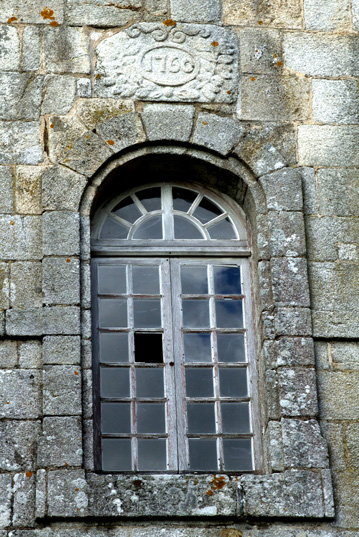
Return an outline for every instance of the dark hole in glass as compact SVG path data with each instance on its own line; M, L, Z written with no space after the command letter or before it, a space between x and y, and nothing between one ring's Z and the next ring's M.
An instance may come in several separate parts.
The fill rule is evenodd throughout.
M163 363L162 338L162 334L152 333L141 333L135 332L134 336L135 356L135 362L156 363Z
M186 189L173 187L172 191L173 195L173 209L176 210L186 212L188 211L196 198L198 194Z
M127 197L118 204L112 211L112 212L126 220L132 223L134 223L137 219L141 217L141 213L131 198Z
M148 212L161 209L161 190L158 186L153 188L149 188L136 193L137 197L142 203Z

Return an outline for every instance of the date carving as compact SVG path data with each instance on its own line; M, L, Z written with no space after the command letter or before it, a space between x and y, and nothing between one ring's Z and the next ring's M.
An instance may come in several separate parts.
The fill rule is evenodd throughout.
M173 86L179 86L184 84L195 78L198 72L198 65L192 55L188 52L172 46L162 46L145 51L142 57L141 64L143 71L143 77L157 84Z

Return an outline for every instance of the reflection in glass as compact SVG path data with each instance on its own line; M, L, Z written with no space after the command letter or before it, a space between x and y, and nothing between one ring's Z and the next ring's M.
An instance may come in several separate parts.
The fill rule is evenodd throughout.
M224 465L226 471L248 471L253 470L252 456L251 447L251 439L223 439L223 443Z
M163 368L158 369L150 368L136 368L136 393L137 397L142 398L160 398L164 397L164 389L163 372Z
M204 299L193 300L189 299L189 300L182 300L183 318L183 326L186 328L209 328L209 301Z
M231 397L235 398L240 397L248 397L247 380L247 372L245 368L238 369L228 368L219 368L220 394L221 397Z
M106 218L101 230L100 235L100 239L105 239L109 238L114 239L126 239L129 231L129 228L118 222L110 218Z
M161 303L160 299L137 299L135 298L133 302L134 314L134 324L135 328L161 328Z
M216 441L215 439L189 439L189 448L190 470L199 471L216 471L218 468L217 454Z
M249 403L245 402L241 403L221 403L222 423L222 429L223 433L228 433L243 434L250 433L249 407Z
M223 213L223 211L207 198L204 198L194 212L193 215L199 220L203 223L206 223Z
M99 294L126 294L126 266L122 265L113 266L109 265L98 265L98 280Z
M157 215L146 219L139 226L136 230L133 236L134 239L162 239L162 215Z
M243 328L242 300L223 299L221 300L219 299L215 301L216 316L217 324L217 328Z
M105 471L111 471L115 472L120 471L131 471L132 467L131 462L131 439L106 438L102 438L102 469Z
M161 209L161 191L160 187L156 187L152 188L148 188L136 193L137 197L142 203L148 212L150 212Z
M213 372L212 368L186 368L186 396L193 398L200 397L202 398L213 397Z
M101 396L105 398L124 398L130 396L129 373L129 368L113 368L101 367L100 372Z
M101 407L101 415L102 433L108 433L112 434L121 433L131 433L130 404L131 403L122 403L102 402Z
M100 333L100 363L109 363L128 362L128 337L126 333L106 333Z
M215 294L226 295L241 295L241 286L240 267L214 266L214 282Z
M133 294L159 294L159 266L138 266L134 265L132 271L133 269Z
M143 471L157 471L166 470L166 439L138 439L138 470Z
M133 223L142 216L142 214L131 198L132 197L127 197L118 204L112 211L114 213L125 220L130 221L128 222Z
M218 362L246 362L245 345L245 334L217 334L217 335Z
M210 334L206 333L195 333L191 334L184 334L184 357L186 362L212 362L211 349L211 338Z
M215 414L214 403L187 403L187 411L188 429L188 433L198 434L199 433L216 433L215 420Z
M174 187L172 188L173 202L173 209L187 213L197 196L197 193L183 188Z
M137 433L166 433L165 422L165 403L137 403Z
M207 269L207 267L203 266L181 266L181 278L182 294L208 294Z
M127 327L127 301L124 299L99 299L99 324L100 328L112 327L116 328Z
M176 215L174 217L174 231L175 239L202 239L204 238L202 234L195 224L186 218Z
M232 224L227 217L219 222L207 228L211 239L220 240L220 239L224 240L226 239L231 240L237 238Z

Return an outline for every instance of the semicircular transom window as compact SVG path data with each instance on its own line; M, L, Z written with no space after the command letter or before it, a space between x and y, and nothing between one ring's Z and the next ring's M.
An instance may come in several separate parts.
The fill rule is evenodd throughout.
M136 189L108 203L101 211L93 238L96 241L119 241L123 240L136 242L141 241L223 241L235 241L246 240L245 228L240 221L234 222L234 217L229 212L226 204L214 195L210 197L199 190L180 186L166 184Z

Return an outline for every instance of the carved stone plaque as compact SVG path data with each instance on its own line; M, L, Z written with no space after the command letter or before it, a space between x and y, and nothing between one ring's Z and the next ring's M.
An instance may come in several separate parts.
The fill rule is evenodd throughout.
M180 102L217 102L232 103L235 97L238 83L238 49L236 39L229 30L210 25L180 24L168 27L164 24L142 23L133 26L102 41L97 48L97 61L95 75L95 92L98 97L110 97L132 98L140 100Z

